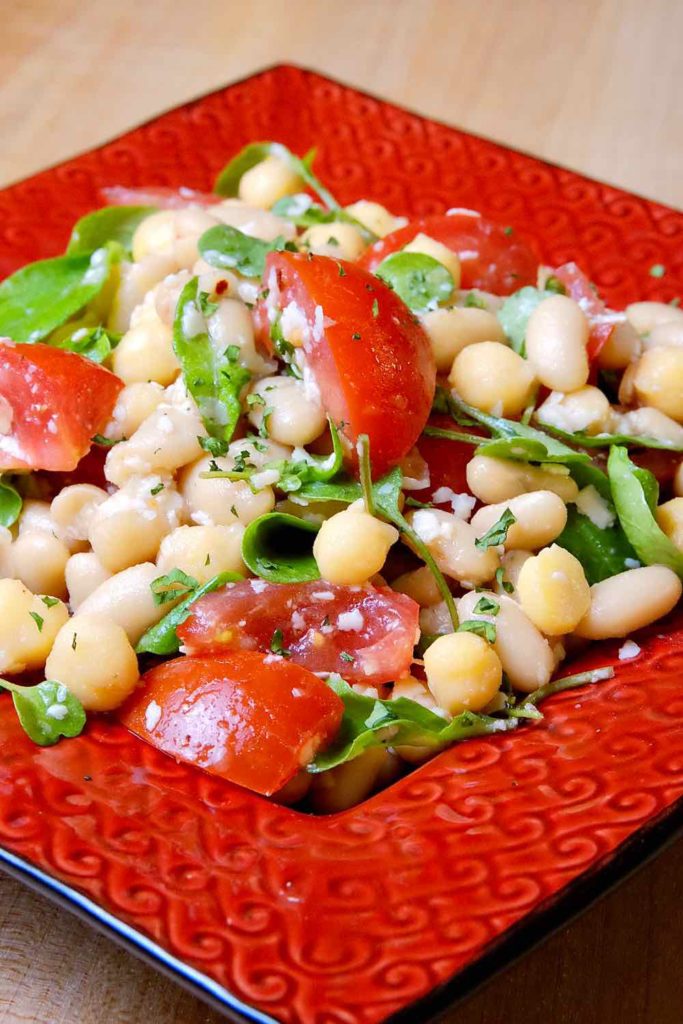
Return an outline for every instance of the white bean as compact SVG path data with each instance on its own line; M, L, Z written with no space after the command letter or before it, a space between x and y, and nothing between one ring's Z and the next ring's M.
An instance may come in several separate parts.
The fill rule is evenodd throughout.
M564 529L567 519L567 511L564 501L556 494L549 491L537 491L518 496L500 504L485 506L478 510L472 518L471 525L477 537L481 538L502 516L508 508L517 521L509 527L504 544L507 550L514 548L535 551L552 542Z
M109 579L112 575L101 563L93 552L81 552L72 555L67 562L65 572L66 582L69 598L69 603L73 611L77 610L83 602L99 585Z
M431 310L420 315L420 320L430 339L438 371L444 373L449 371L457 354L465 347L482 342L491 341L505 343L506 339L498 318L488 311L474 307L454 307Z
M626 309L626 314L630 322L639 334L647 334L660 325L674 321L683 322L683 311L679 308L666 303L650 301L631 303Z
M466 471L467 483L470 490L482 503L489 504L503 502L522 494L541 490L554 492L565 502L573 501L578 493L578 487L563 467L547 465L543 468L532 466L527 463L484 456L476 456L467 464Z
M134 565L112 576L97 587L81 604L78 610L79 614L104 616L119 624L123 629L134 646L145 631L166 615L177 604L177 599L160 604L155 603L150 585L161 575L156 565L147 562Z
M183 509L183 501L169 477L149 476L131 478L124 486L95 509L89 525L89 541L100 562L112 573L155 557L162 539L165 535L178 526Z
M589 332L587 318L578 303L565 295L553 295L540 303L530 315L526 333L526 349L527 357L541 383L554 390L565 392L575 391L587 383L589 368L586 348Z
M625 571L591 586L591 607L575 629L576 635L593 640L624 637L664 616L674 608L681 596L682 588L681 581L671 569L660 564Z
M427 547L443 573L467 585L478 586L493 579L500 560L494 547L482 550L474 546L478 535L474 527L453 515L442 510L431 509L410 511L406 517L417 534Z
M318 395L307 387L305 382L292 377L273 376L261 379L252 389L247 399L250 406L249 420L256 429L260 431L265 417L267 435L278 443L294 446L305 446L320 436L327 426L326 415Z

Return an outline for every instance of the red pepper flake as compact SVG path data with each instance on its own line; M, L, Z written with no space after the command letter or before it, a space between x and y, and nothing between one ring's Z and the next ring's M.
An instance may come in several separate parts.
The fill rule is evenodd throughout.
M217 295L222 295L228 288L228 280L222 279L216 282L214 290Z

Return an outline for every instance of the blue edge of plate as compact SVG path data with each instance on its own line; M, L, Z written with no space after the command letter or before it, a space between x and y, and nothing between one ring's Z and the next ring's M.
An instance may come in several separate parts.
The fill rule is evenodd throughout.
M572 882L510 929L475 961L452 978L386 1019L385 1024L428 1024L514 962L586 910L610 889L624 881L683 834L683 797L654 821L627 840L605 861ZM7 873L81 918L186 988L238 1024L279 1024L276 1019L243 1002L214 980L171 954L149 938L98 905L86 896L20 857L0 847L0 864Z

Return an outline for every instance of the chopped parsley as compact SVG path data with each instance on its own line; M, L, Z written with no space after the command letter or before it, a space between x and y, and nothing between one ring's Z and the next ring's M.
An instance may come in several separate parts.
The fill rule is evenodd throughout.
M517 521L516 518L509 508L506 508L499 519L482 537L475 540L475 547L481 550L485 550L491 547L500 545L505 543L509 529Z
M482 596L475 606L473 610L475 614L482 614L496 616L500 610L500 606L498 602L486 596Z
M457 632L470 632L481 637L490 643L495 643L496 637L496 628L495 624L486 621L478 620L467 620L459 625Z
M341 660L351 663L355 661L354 656L345 651L341 651L340 656Z
M32 611L28 613L34 621L37 627L39 632L41 632L44 624L44 618L37 613Z
M270 650L272 653L286 658L291 656L291 651L283 646L283 633L281 629L277 628L274 632L270 644Z
M514 593L514 585L509 581L504 579L504 569L501 565L496 571L495 578L499 586L508 594Z
M372 305L372 314L374 318L378 317L379 313L379 305L378 300L379 299L375 298Z
M154 496L160 493L164 488L164 483L160 482L150 489L150 495Z
M59 603L59 599L45 595L46 596L41 596L41 600L48 609Z

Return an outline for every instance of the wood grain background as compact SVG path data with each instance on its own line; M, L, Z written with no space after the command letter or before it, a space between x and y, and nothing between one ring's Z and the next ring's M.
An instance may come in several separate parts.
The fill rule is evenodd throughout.
M0 185L100 142L163 110L282 59L315 68L419 111L673 205L683 206L683 2L679 0L348 0L193 0L24 0L19 4L4 0L0 68ZM446 1018L453 1024L679 1024L683 1019L683 913L683 846L681 842ZM218 1024L220 1018L186 993L66 914L0 874L0 1024Z

